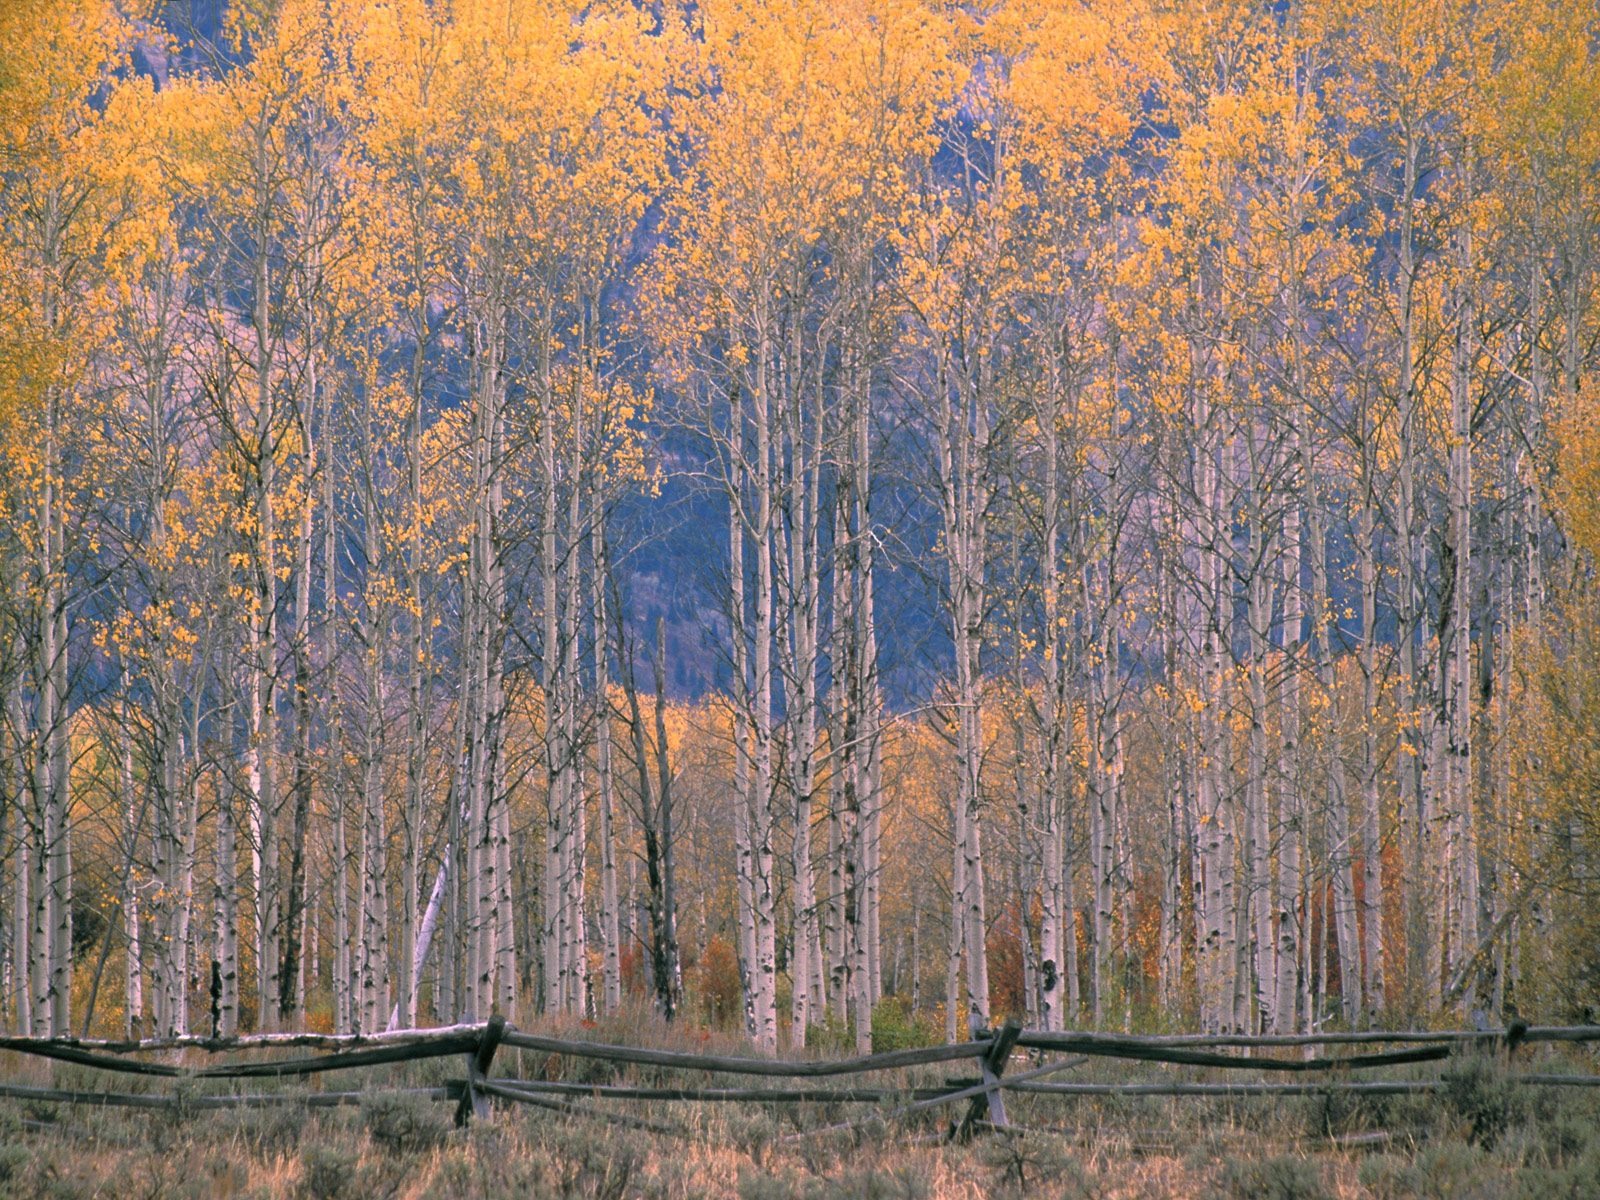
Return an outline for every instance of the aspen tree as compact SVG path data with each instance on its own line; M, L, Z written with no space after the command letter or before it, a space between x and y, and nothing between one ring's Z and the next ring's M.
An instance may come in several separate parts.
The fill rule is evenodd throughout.
M616 859L618 840L612 753L612 712L609 623L606 588L610 577L604 529L597 521L591 532L592 571L589 600L593 621L593 690L596 780L599 801L601 898L600 927L603 960L601 1012L614 1013L622 1003L621 937L622 928Z
M830 348L813 340L812 328L843 321L869 289L840 302L826 244L843 208L872 213L875 171L856 173L860 119L881 128L882 113L870 108L870 73L918 37L917 6L886 6L877 31L861 12L780 14L731 3L707 7L700 16L708 67L719 89L691 110L697 157L682 191L683 244L660 259L656 288L680 315L698 304L707 317L670 338L684 370L707 390L700 427L712 438L729 508L738 782L745 799L741 809L742 953L755 1036L763 1045L776 1046L776 836L787 826L794 900L793 1036L798 1040L822 1010L822 952L811 858L811 806L819 737L822 496L823 440L844 436L823 392ZM854 971L839 971L841 921L834 917L833 976L858 975L856 1007L870 1016L873 942L870 891L863 893L863 955ZM869 815L855 858L870 857L874 819ZM859 273L868 250L858 242L847 262ZM854 355L856 388L869 386ZM841 896L829 908L836 914L849 906ZM870 741L849 749L871 757ZM855 607L850 619L860 621L871 610Z
M16 664L7 705L28 804L20 810L31 846L18 872L17 912L30 914L12 953L28 997L25 1027L38 1034L70 1033L72 978L72 848L69 722L74 597L68 587L68 531L74 498L65 465L82 429L71 421L100 331L87 321L103 267L97 243L117 226L117 208L99 186L96 95L110 83L130 36L130 24L117 6L86 0L68 5L19 4L8 9L0 29L4 41L1 152L5 162L0 259L7 279L0 352L11 412L5 474L12 528L7 553L9 575L19 549L24 557L13 586Z
M640 973L662 1016L738 1017L762 1053L841 1027L864 1053L890 999L931 1020L943 964L947 1036L1007 1005L1046 1028L1152 1020L1258 1032L1554 1011L1581 1001L1593 971L1593 764L1595 304L1600 288L1595 12L1576 0L995 4L978 13L909 0L667 6L567 0L281 0L230 6L215 41L140 0L0 5L0 977L7 1025L32 1034L199 1031L196 994L214 963L217 1032L331 1021L337 1029L616 1011ZM105 919L73 1005L90 914Z
M284 952L295 948L304 886L304 819L309 810L309 769L292 779L287 846L281 820L288 799L279 785L280 612L288 596L308 596L309 525L300 521L299 554L281 557L292 517L284 492L299 489L306 465L290 432L305 395L290 331L314 338L301 320L320 298L288 264L311 261L330 233L317 209L285 202L299 183L317 179L319 145L303 123L315 109L330 18L316 5L289 3L267 9L232 12L223 37L230 47L251 47L249 64L206 81L188 80L173 89L170 103L185 115L174 139L182 159L178 175L186 199L197 206L205 224L205 282L211 340L205 382L215 421L250 498L241 568L250 616L246 630L249 809L246 824L251 842L257 1006L266 1028L293 1020L295 963ZM283 850L289 851L288 880L281 872Z
M1006 220L1022 206L1001 128L984 119L978 127L998 165L980 174L975 145L967 143L962 176L945 186L930 173L902 251L906 267L907 300L925 359L915 386L936 446L935 472L928 484L940 513L946 611L954 650L955 677L947 701L956 744L955 863L949 979L954 982L958 957L964 961L964 999L971 1028L987 1028L990 1013L982 793L984 654L990 568L989 517L999 486L996 427L1010 419L1005 336L1010 265L1014 268Z
M381 331L394 335L404 368L403 383L408 404L403 434L403 535L397 550L404 580L406 712L405 797L401 810L400 924L395 955L398 1024L416 1024L420 960L426 957L419 934L425 817L430 814L430 748L436 747L432 704L437 668L430 634L436 610L437 542L428 535L437 517L424 488L424 430L430 415L428 356L437 339L437 324L429 312L444 291L444 258L449 244L439 218L445 205L453 203L447 165L454 148L450 116L458 99L445 18L421 3L371 9L355 34L351 67L352 140L366 174L351 198L360 240L384 302L376 311Z
M1115 642L1116 596L1097 612L1085 608L1088 556L1075 514L1105 512L1106 562L1113 559L1131 490L1115 486L1120 449L1116 371L1099 379L1098 363L1114 361L1105 344L1116 328L1108 300L1110 254L1081 256L1078 246L1108 231L1096 224L1131 180L1117 167L1099 175L1087 167L1096 157L1119 151L1132 133L1139 82L1150 67L1139 31L1147 15L1140 8L1115 14L1095 5L1071 11L1017 2L993 13L984 34L1006 57L1008 98L1016 113L1018 153L1041 178L1034 216L1043 233L1032 254L1037 311L1027 314L1044 372L1034 415L1040 461L1030 485L1038 490L1042 671L1041 741L1045 747L1042 789L1043 893L1040 958L1044 973L1043 1016L1051 1027L1076 1006L1079 985L1073 899L1070 771L1076 740L1072 725L1085 655L1076 652L1079 622L1090 623L1101 701L1094 728L1113 731L1108 743L1096 737L1094 761L1100 762L1106 745L1120 745L1120 722L1115 714L1122 663L1101 661L1108 631ZM1098 896L1103 902L1112 877L1103 841L1094 838ZM1091 939L1101 968L1109 938L1102 922ZM1113 487L1096 498L1092 473L1096 468ZM1103 814L1096 806L1090 821L1100 827Z
M677 899L675 891L676 848L672 812L672 777L665 716L665 626L658 623L655 652L652 661L656 693L653 699L653 748L642 712L636 676L636 646L627 636L618 587L614 574L606 580L614 601L617 653L637 782L638 817L643 840L648 912L650 921L649 960L656 1008L669 1022L676 1016L683 997L677 938Z
M1384 315L1393 355L1393 369L1382 385L1396 412L1395 466L1399 488L1391 511L1398 543L1397 648L1402 700L1401 749L1396 762L1411 881L1405 904L1409 984L1421 1005L1437 990L1444 933L1435 916L1444 897L1437 884L1436 769L1433 707L1428 704L1422 653L1425 573L1418 474L1432 349L1421 319L1436 248L1431 241L1432 221L1421 221L1423 181L1442 166L1451 99L1461 86L1459 66L1446 60L1454 26L1463 15L1459 4L1442 2L1409 7L1355 4L1340 10L1342 44L1350 46L1353 70L1339 85L1364 123L1387 131L1389 154L1372 186L1391 199L1392 283Z

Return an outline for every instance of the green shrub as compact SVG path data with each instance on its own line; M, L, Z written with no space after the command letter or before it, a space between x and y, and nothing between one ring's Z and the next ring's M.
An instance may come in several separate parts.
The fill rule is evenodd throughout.
M361 1106L362 1119L367 1132L376 1146L393 1153L409 1153L432 1148L444 1140L451 1127L445 1105L414 1095L376 1093L364 1099Z
M1544 1155L1554 1164L1563 1164L1576 1158L1592 1148L1600 1151L1600 1132L1592 1115L1579 1112L1561 1110L1536 1122L1535 1126Z
M1507 1077L1488 1058L1476 1057L1467 1060L1457 1069L1444 1076L1443 1102L1454 1116L1468 1125L1470 1140L1477 1145L1489 1148L1526 1112L1526 1096L1523 1089Z
M740 1168L737 1181L737 1193L740 1200L802 1200L802 1185L793 1173L769 1175L764 1172Z
M750 1157L757 1167L762 1165L769 1148L781 1132L774 1113L765 1108L745 1109L741 1106L728 1106L719 1116L723 1119L725 1137L736 1149Z
M1499 1200L1506 1192L1506 1180L1489 1157L1472 1147L1457 1143L1445 1143L1424 1151L1413 1160L1397 1154L1375 1155L1363 1161L1358 1172L1358 1183L1376 1200Z
M1490 1183L1489 1170L1491 1163L1488 1155L1475 1145L1448 1140L1426 1148L1418 1155L1415 1165L1416 1195L1427 1200L1460 1200ZM1480 1191L1475 1194L1491 1195L1496 1193Z
M1300 1100L1304 1116L1302 1128L1313 1137L1324 1137L1376 1129L1386 1129L1392 1126L1390 1096L1356 1092L1331 1087Z
M1590 1148L1586 1153L1563 1166L1546 1168L1525 1168L1516 1178L1514 1195L1517 1200L1591 1200L1600 1195L1600 1148Z
M1320 1173L1315 1165L1304 1160L1290 1157L1273 1157L1263 1159L1230 1161L1224 1167L1219 1181L1222 1195L1230 1200L1331 1200L1331 1195L1323 1185Z
M881 1000L873 1010L871 1028L872 1046L875 1053L942 1044L944 1033L927 1018L914 1016L903 999L891 996ZM855 1051L855 1023L840 1013L830 1011L819 1024L812 1025L807 1031L806 1044L809 1049L839 1055L852 1055Z
M1420 1188L1415 1166L1409 1159L1393 1154L1378 1154L1364 1159L1358 1170L1358 1183L1376 1200L1404 1200L1418 1195Z
M807 1200L923 1200L930 1195L931 1189L927 1178L914 1168L903 1167L890 1170L871 1170L840 1178L819 1181L821 1188L812 1188Z
M313 1119L309 1108L299 1105L286 1105L252 1109L236 1109L219 1119L218 1126L223 1135L235 1138L260 1159L269 1159L292 1153L299 1145L302 1133Z
M915 1016L902 998L890 996L881 1000L874 1010L872 1020L873 1050L883 1052L936 1045L943 1041L943 1031L935 1028L927 1018Z
M0 1184L25 1177L33 1156L29 1148L25 1145L14 1142L0 1145Z
M854 1054L855 1038L853 1025L840 1013L829 1011L822 1022L808 1026L806 1033L806 1047L810 1050L832 1056L842 1056Z
M355 1154L348 1149L326 1145L313 1145L306 1148L301 1154L302 1172L299 1191L307 1200L338 1200L347 1195L355 1195L352 1186L356 1172L357 1159Z
M932 1193L928 1181L920 1172L908 1167L886 1171L866 1170L848 1174L841 1178L808 1177L792 1172L768 1174L757 1171L740 1170L736 1189L740 1200L924 1200Z
M543 1176L528 1187L508 1189L508 1195L546 1195L594 1200L619 1200L630 1193L630 1186L649 1157L652 1144L645 1135L629 1130L611 1128L588 1121L572 1121L528 1126L533 1139L527 1153L508 1151L509 1156L530 1159L529 1168ZM505 1156L474 1145L474 1156L480 1161ZM487 1129L480 1136L489 1136Z
M1098 1193L1094 1183L1080 1166L1065 1139L1049 1134L1029 1133L1024 1136L994 1138L981 1145L979 1156L986 1164L999 1173L1000 1182L1019 1196L1034 1196L1045 1190L1063 1200L1090 1200Z

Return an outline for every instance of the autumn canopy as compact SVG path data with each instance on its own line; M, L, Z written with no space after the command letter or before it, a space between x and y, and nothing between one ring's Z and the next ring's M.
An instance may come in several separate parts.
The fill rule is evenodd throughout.
M1577 1019L1600 1003L1600 18L1590 0L695 0L3 0L0 19L0 1027L39 1034L386 1027L639 1009L744 1029L758 1047L947 1036L1014 1014L1037 1026L1285 1032L1517 1014Z

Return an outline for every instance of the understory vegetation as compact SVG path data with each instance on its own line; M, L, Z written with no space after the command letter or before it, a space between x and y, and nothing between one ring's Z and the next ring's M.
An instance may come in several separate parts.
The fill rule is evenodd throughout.
M1439 1091L1392 1096L1328 1090L1302 1096L1069 1096L1007 1093L1008 1130L951 1140L966 1101L905 1115L896 1103L661 1103L549 1097L554 1108L496 1104L491 1121L455 1127L455 1104L399 1091L438 1086L464 1073L454 1058L326 1075L318 1088L367 1091L359 1105L321 1109L292 1101L254 1109L109 1109L0 1099L0 1196L27 1198L285 1197L314 1200L531 1197L780 1200L939 1200L946 1197L1199 1198L1206 1200L1299 1200L1508 1197L1518 1200L1575 1200L1600 1194L1600 1089L1542 1087L1519 1082L1518 1075L1592 1072L1592 1049L1520 1050L1515 1060L1469 1053L1438 1067L1406 1068L1389 1078L1443 1078ZM629 1067L507 1049L495 1060L494 1077L671 1086L735 1082L666 1068ZM1219 1072L1091 1060L1051 1078L1076 1082L1220 1081ZM105 1076L89 1069L3 1055L6 1079L67 1090L103 1089ZM861 1085L908 1089L944 1084L971 1068L957 1064L859 1078ZM169 1080L127 1077L116 1090L174 1095ZM252 1080L237 1091L304 1098L311 1091ZM175 1094L194 1100L230 1085L181 1080ZM737 1048L734 1035L703 1034L696 1045L712 1051ZM603 1041L645 1034L611 1022L594 1031Z

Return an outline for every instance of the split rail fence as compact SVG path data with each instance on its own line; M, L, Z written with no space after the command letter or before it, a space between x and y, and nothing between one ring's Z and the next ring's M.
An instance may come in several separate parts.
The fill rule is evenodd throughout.
M540 1106L664 1132L679 1131L608 1107L584 1106L580 1101L843 1103L881 1106L864 1119L806 1129L793 1137L891 1119L967 1101L966 1111L951 1122L949 1135L962 1138L981 1128L1005 1129L1007 1093L1061 1096L1273 1096L1335 1093L1402 1094L1437 1091L1449 1084L1445 1071L1427 1078L1351 1078L1352 1074L1440 1062L1466 1054L1497 1054L1511 1079L1530 1086L1600 1086L1600 1073L1563 1074L1518 1070L1518 1061L1534 1043L1600 1043L1600 1026L1513 1026L1501 1030L1333 1033L1270 1036L1224 1035L1135 1036L1103 1033L1029 1031L1012 1022L962 1043L878 1053L842 1060L790 1060L714 1055L549 1037L512 1028L498 1014L485 1023L370 1035L266 1034L224 1039L182 1038L129 1041L0 1037L0 1049L116 1074L173 1079L173 1094L70 1090L0 1082L0 1098L53 1103L192 1111L291 1104L315 1107L353 1105L375 1096L408 1096L454 1104L457 1125L490 1117L492 1100ZM193 1090L197 1082L283 1079L454 1056L463 1057L465 1076L435 1087L207 1094ZM649 1086L490 1075L500 1047L534 1052L544 1076L559 1058L696 1073L789 1081L773 1086ZM1046 1079L1097 1058L1278 1077L1219 1081L1067 1082ZM854 1086L825 1081L962 1061L974 1062L978 1074L932 1086ZM197 1065L144 1060L137 1055L201 1051L212 1055L307 1050L298 1056ZM1018 1051L1030 1052L1025 1068L1007 1075Z

